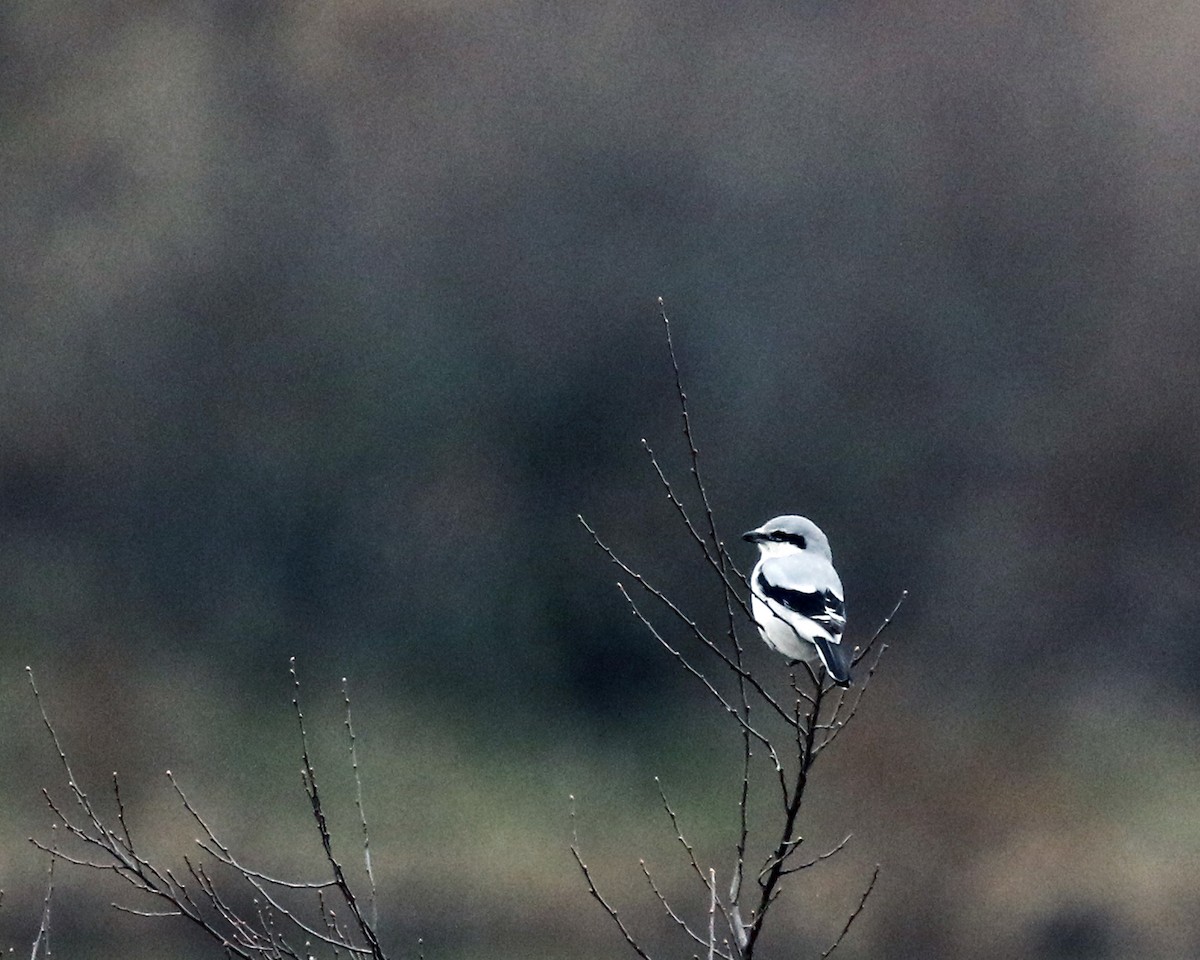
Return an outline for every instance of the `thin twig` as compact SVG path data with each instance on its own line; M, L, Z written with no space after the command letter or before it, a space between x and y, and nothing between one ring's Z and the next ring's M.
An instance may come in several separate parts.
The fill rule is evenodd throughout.
M635 617L684 668L701 682L709 692L731 716L740 723L745 732L760 742L768 749L777 769L783 769L770 741L762 734L746 722L741 715L724 697L707 678L684 657L681 652L672 646L659 632L641 612L626 590L623 584L617 583L618 588L628 603Z
M909 591L905 588L891 611L874 633L866 645L854 655L853 666L866 657L875 643L890 624L907 598Z
M727 568L737 576L740 582L744 582L744 578L731 559L722 544L718 544L716 555L709 547L708 542L695 526L651 447L646 439L642 438L641 443L647 453L656 475L674 509L679 515L693 540L700 546L707 564L714 570L745 613L749 615L748 605L728 577Z
M697 640L719 657L725 665L738 676L744 678L768 705L786 722L791 723L791 718L787 712L746 669L740 666L722 650L672 601L661 591L654 587L640 574L631 568L623 561L601 540L596 532L580 514L578 519L592 538L594 543L625 573L636 581L638 585L664 605L678 619L684 624Z
M705 488L701 478L699 467L699 452L692 433L690 417L687 405L687 396L683 386L678 362L674 347L669 318L666 313L663 298L659 297L660 314L663 319L669 353L675 378L676 388L680 406L684 436L688 443L692 475L705 510L710 535L714 544L719 552L724 553L723 545L718 535L713 511Z
M627 943L642 960L653 960L632 935L614 907L601 895L593 879L590 871L583 859L579 847L576 824L575 798L572 794L569 798L570 804L570 815L572 830L572 841L570 849L577 865L582 873L591 895L600 905L617 926Z
M696 859L694 849L690 843L685 839L676 814L670 805L660 780L656 775L654 779L662 805L669 818L677 840L685 850L689 862L694 872L711 897L717 897L715 886L711 882L711 878L700 866ZM723 902L718 897L717 902L731 931L735 930L734 921L726 910Z
M880 865L876 864L870 880L857 906L847 920L841 932L831 946L821 954L822 960L826 960L843 941L855 921L862 912L869 897L875 886L880 870Z
M693 871L704 886L707 893L709 886L704 871L698 863L695 857L694 849L684 836L676 814L667 800L664 789L657 775L654 779L664 811L667 813L676 836L675 838L684 849Z
M656 884L644 860L640 860L639 865L651 890L667 914L686 935L697 944L707 947L712 940L707 940L696 933L674 909ZM725 960L733 960L733 958L723 954L717 954Z
M254 878L280 887L299 890L308 889L322 889L336 886L336 880L332 879L320 881L288 881L273 877L245 866L234 857L228 848L216 835L214 831L190 800L179 784L171 770L167 770L166 775L186 811L192 817L205 833L207 840L199 839L195 841L198 846L214 858L230 867L247 878Z
M125 810L120 790L118 776L117 772L113 770L112 779L115 801L117 805L118 821L121 828L125 844L127 850L133 851L133 844L125 816Z
M39 927L32 945L30 960L37 960L40 949L48 959L51 955L50 934L51 906L54 888L54 868L57 857L53 855L49 859L47 871L47 884L43 902L43 907ZM57 849L57 841L52 844L51 854L55 853Z
M857 694L848 714L834 726L830 729L823 741L814 748L814 758L827 748L856 716L860 704L868 689L881 660L884 654L888 649L888 644L884 643L879 648L875 659L868 671L867 676L860 682Z
M843 850L853 835L848 833L845 838L827 852L795 867L788 868L782 871L782 875L785 876L796 873L814 866L837 855L842 850Z
M62 767L67 776L69 787L77 802L85 812L92 824L99 828L101 824L100 820L94 812L86 795L79 786L70 766L69 762L55 731L50 722L37 687L31 667L26 666L27 676L44 725L50 735Z
M661 466L648 441L642 437L641 443L647 454L658 478L665 491L667 498L675 509L692 538L699 546L710 564L718 562L711 551L708 541L696 528L692 522L685 506L679 498Z
M29 841L39 850L50 855L54 859L62 860L75 865L100 870L109 870L120 873L122 869L121 865L116 863L104 863L75 857L57 849L53 846L45 844L30 836Z
M369 833L363 800L363 790L356 745L356 736L353 728L347 678L342 677L342 685L345 709L345 726L349 740L349 746L356 789L356 805L359 815L363 844L363 854L365 870L370 886L371 925L378 931L378 914L377 891L372 865L369 841Z
M135 908L128 907L120 903L112 902L110 906L120 912L129 914L145 918L171 918L183 916L182 912L178 910L158 911L143 910Z

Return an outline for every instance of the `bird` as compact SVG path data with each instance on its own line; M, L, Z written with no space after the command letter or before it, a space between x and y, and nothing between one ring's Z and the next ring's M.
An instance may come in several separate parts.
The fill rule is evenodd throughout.
M843 585L834 567L828 538L817 525L805 517L794 515L781 515L742 535L743 539L758 546L759 558L750 575L751 613L765 642L795 663L802 661L822 667L835 684L845 687L851 684L852 652L841 642L846 620Z

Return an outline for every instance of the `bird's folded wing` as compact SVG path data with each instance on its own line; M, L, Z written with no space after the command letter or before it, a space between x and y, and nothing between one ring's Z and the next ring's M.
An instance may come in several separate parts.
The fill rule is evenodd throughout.
M812 582L802 582L803 572L790 570L786 567L764 563L760 569L754 588L765 598L774 601L783 607L813 621L830 633L836 641L845 628L845 605L841 595L841 583L831 570L826 583L818 584L815 577L811 578Z

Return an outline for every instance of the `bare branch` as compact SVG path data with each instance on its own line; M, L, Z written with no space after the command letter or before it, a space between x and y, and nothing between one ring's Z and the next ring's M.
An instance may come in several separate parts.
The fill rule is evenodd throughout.
M708 960L714 960L714 956L717 955L716 946L715 923L717 902L715 869L709 868L709 888L711 892L709 911L709 925Z
M744 748L743 753L743 763L738 807L739 813L739 832L736 847L735 866L730 888L729 897L730 903L736 905L739 901L741 886L744 874L745 857L749 831L748 826L748 813L750 782L750 762L752 755L749 745L747 732L743 731ZM771 745L767 745L775 764L776 772L782 776L783 769ZM735 939L737 932L735 923Z

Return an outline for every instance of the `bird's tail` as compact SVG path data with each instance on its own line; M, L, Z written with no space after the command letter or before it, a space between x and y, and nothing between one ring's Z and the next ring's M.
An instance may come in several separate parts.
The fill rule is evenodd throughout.
M834 642L818 636L813 639L821 660L828 674L838 686L848 687L851 683L851 660L850 651L839 642Z

